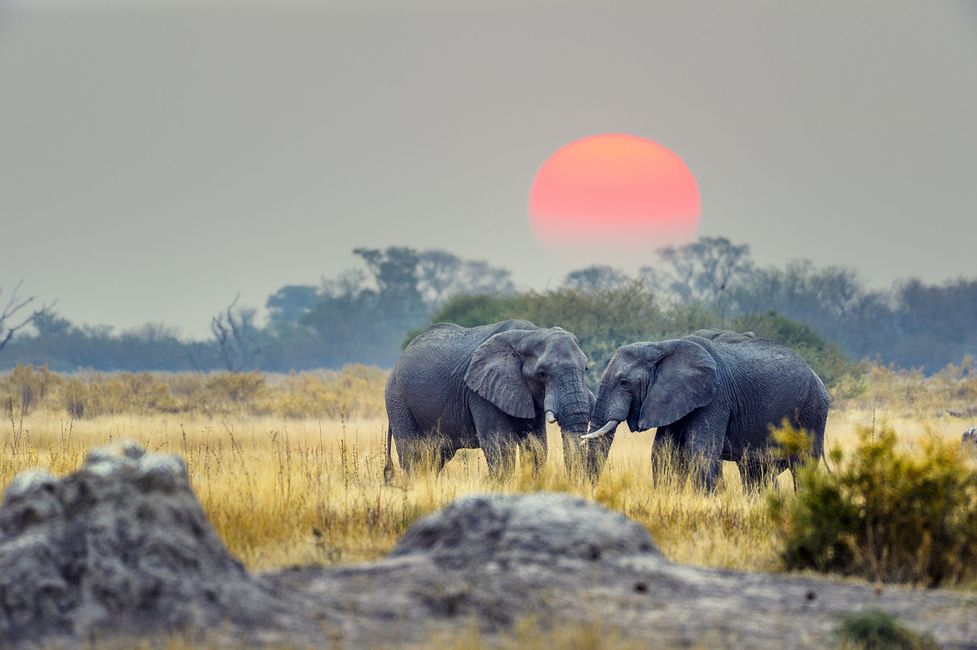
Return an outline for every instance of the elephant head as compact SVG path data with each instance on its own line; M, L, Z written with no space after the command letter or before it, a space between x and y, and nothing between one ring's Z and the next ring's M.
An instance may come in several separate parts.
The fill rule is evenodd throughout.
M674 423L695 409L706 405L713 399L718 387L716 362L704 347L686 338L655 343L636 343L619 348L603 374L592 418L593 432L583 438L587 440L597 438L614 431L620 422L627 421L631 431L641 431Z
M527 330L510 330L493 335L475 350L464 379L468 387L509 415L520 418L532 419L542 410L549 422L558 422L563 432L581 435L586 432L594 399L585 382L587 359L572 334L558 327Z
M977 451L977 427L972 427L962 434L962 446L966 449L974 451Z

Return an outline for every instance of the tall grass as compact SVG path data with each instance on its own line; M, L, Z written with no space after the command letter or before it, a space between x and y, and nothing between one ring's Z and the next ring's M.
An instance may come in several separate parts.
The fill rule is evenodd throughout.
M909 415L921 422L944 416L969 419L977 419L977 367L973 358L968 356L958 365L951 364L937 373L927 377L919 370L902 370L879 366L869 366L863 379L867 388L854 399L835 399L835 407L848 410L855 409L864 411L878 409L890 414Z
M421 472L409 479L398 473L390 484L383 483L384 446L383 386L386 374L378 369L352 365L340 372L286 375L236 374L118 374L62 375L23 366L0 377L0 489L23 469L42 465L57 474L77 469L89 448L123 437L133 438L152 451L178 453L187 459L193 485L212 522L232 551L254 570L309 563L342 563L384 556L415 520L462 495L483 492L565 491L594 499L645 524L664 553L673 560L707 566L773 571L781 568L779 540L763 494L742 492L736 467L725 463L724 479L715 495L702 494L667 469L655 486L651 480L650 451L653 433L633 434L621 427L599 484L568 482L564 474L559 431L548 431L549 458L539 477L522 465L507 481L491 481L480 450L462 450L440 474ZM826 445L850 454L859 445L858 428L881 429L883 421L899 432L896 448L914 454L934 435L959 443L960 432L972 424L969 413L977 387L972 367L966 365L929 379L881 368L869 371L870 386L859 400L837 400L829 418ZM782 490L791 491L787 475L779 477Z
M568 492L594 499L645 524L664 553L673 560L707 566L770 571L780 568L778 540L763 494L742 492L735 466L726 463L724 479L716 495L705 495L669 473L653 486L650 475L651 435L619 431L601 480L596 487L566 481L558 430L549 431L549 458L538 478L524 465L505 481L491 481L480 450L461 450L440 475L425 471L409 478L399 473L388 486L383 481L385 420L374 418L285 420L269 416L123 415L74 420L62 413L32 412L21 419L17 413L0 430L0 486L5 486L15 474L30 467L43 466L58 474L75 470L91 447L119 438L132 437L151 451L177 453L187 458L191 480L204 509L229 548L253 570L311 563L338 563L374 559L386 554L414 521L464 494L487 492L516 493L543 489ZM858 442L853 430L864 422L864 413L836 413L829 421L828 442L850 449ZM919 443L911 434L899 442L910 449ZM789 477L780 476L781 489L789 490Z
M45 367L18 366L0 376L0 405L21 415L36 411L61 412L74 419L126 414L193 414L210 416L247 415L298 419L314 417L333 419L344 417L379 417L384 413L383 392L387 373L379 368L359 365L346 366L342 370L295 373L287 375L264 374L257 372L233 373L107 373L87 372L65 375L52 372Z
M284 375L254 373L105 373L85 372L67 375L51 372L45 367L19 366L0 375L0 403L24 414L35 411L62 412L77 419L122 414L172 414L273 416L290 419L324 418L329 419L382 417L384 413L383 394L387 372L376 367L349 365L338 371L303 372ZM833 396L835 409L849 411L882 410L888 414L910 416L922 421L942 416L977 419L977 367L970 356L957 365L950 365L928 378L922 372L867 365L856 381L866 384L855 396L843 380Z
M922 583L932 587L945 583L973 582L977 575L977 466L957 441L948 442L936 436L924 438L916 451L899 450L896 432L887 426L876 432L862 426L857 433L858 446L839 470L829 475L806 466L799 471L799 492L790 498L780 495L771 498L772 513L783 542L783 556L787 568L808 568L862 576L874 581Z

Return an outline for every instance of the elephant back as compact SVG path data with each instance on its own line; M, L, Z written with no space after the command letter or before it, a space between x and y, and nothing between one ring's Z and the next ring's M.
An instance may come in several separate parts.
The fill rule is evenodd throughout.
M695 337L696 342L706 348L716 361L721 373L740 390L745 390L751 394L784 394L803 396L807 400L820 403L829 401L828 393L821 380L805 359L789 346L764 338L741 338L721 335L714 338Z
M476 347L495 334L516 329L540 329L537 325L529 321L513 319L490 324L472 327L463 327L453 323L437 323L430 326L414 337L404 350L429 344L442 345L454 343L465 344Z
M414 347L433 342L440 343L464 338L468 329L451 323L438 323L430 326L414 337L404 350Z
M714 329L700 329L693 333L693 336L697 336L706 339L723 343L740 343L752 341L757 339L756 335L751 331L741 333L732 330Z

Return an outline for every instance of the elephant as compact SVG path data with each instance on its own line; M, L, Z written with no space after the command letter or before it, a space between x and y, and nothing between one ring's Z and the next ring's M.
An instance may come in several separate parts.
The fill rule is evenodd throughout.
M574 335L559 327L543 328L524 320L511 320L468 328L449 323L434 324L408 343L387 381L385 396L388 417L386 479L392 477L391 438L395 441L402 468L409 474L427 453L438 472L459 448L481 448L493 477L505 477L512 473L517 446L530 453L537 475L546 458L546 422L558 422L562 431L567 471L572 474L582 461L590 475L599 473L607 452L598 447L581 454L578 437L587 433L594 396L585 382L587 360Z
M723 460L737 461L745 489L756 489L785 469L791 469L796 490L796 471L801 454L777 457L771 430L785 421L808 433L811 459L824 460L824 434L830 399L824 384L802 357L784 345L746 333L723 330L699 330L691 335L669 341L632 343L617 350L603 373L592 418L592 428L581 444L613 436L619 423L626 420L632 432L657 428L652 451L652 464L655 474L663 467L667 453L674 451L681 473L690 473L697 484L709 491L715 491Z
M962 434L961 445L964 450L977 453L977 427L971 427Z

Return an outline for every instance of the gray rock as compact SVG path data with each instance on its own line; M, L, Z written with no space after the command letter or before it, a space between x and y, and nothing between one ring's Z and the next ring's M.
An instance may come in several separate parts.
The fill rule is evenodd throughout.
M464 497L416 523L399 542L390 557L424 555L437 564L461 568L494 562L537 563L572 560L595 561L641 554L660 554L646 529L627 517L580 498L559 494L539 493L512 497L497 495Z
M59 480L40 470L22 474L9 485L0 508L0 646L78 645L177 632L226 646L257 645L377 647L418 645L476 628L489 640L501 640L518 625L532 619L542 627L597 624L603 633L657 647L698 646L817 648L833 643L833 631L842 616L867 607L887 610L911 628L932 633L944 646L971 647L977 636L977 593L869 587L817 579L700 569L672 564L662 557L641 525L590 501L559 494L469 496L416 523L385 560L353 566L300 568L252 576L227 551L207 521L189 485L184 463L174 456L147 454L131 443L94 451L78 471Z
M174 456L146 455L139 446L128 442L93 451L78 471L60 480L41 470L21 474L8 486L0 512L0 639L16 645L31 643L70 643L103 635L140 634L185 630L195 634L229 624L240 638L265 627L276 612L291 616L287 601L260 578L249 575L215 534L188 483L184 461ZM302 635L304 619L294 629Z
M835 645L835 630L842 617L872 607L890 612L910 628L931 633L947 647L972 647L977 635L977 594L892 587L881 589L820 579L693 568L669 563L655 548L646 532L636 523L593 503L565 495L540 493L520 496L465 497L414 525L387 559L359 566L295 569L268 577L304 595L302 599L339 614L348 624L350 645L418 645L476 626L487 639L495 638L530 618L546 629L580 625L598 626L602 634L656 647L823 648Z

